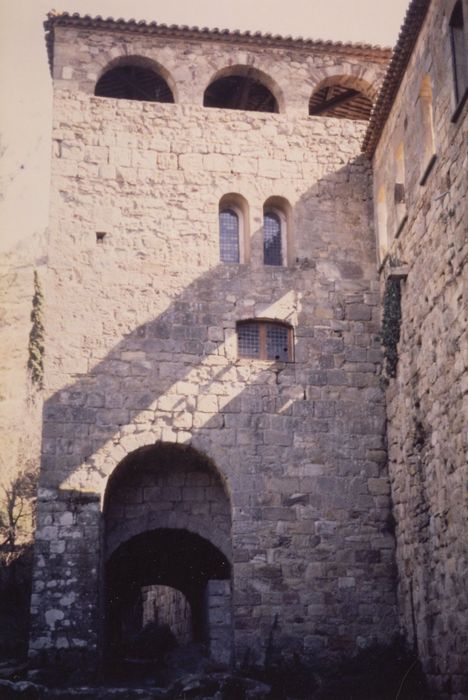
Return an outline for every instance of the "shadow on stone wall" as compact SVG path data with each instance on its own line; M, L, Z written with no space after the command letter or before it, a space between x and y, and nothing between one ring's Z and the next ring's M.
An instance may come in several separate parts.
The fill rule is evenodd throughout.
M354 162L324 177L295 204L295 217L305 231L309 225L313 233L308 238L311 252L308 257L297 256L295 267L264 267L258 258L255 265L218 265L189 284L160 316L129 333L87 373L51 396L45 403L43 414L43 459L40 485L56 487L58 476L65 490L69 478L80 470L79 485L85 488L91 485L90 474L105 479L127 452L115 450L112 465L99 463L93 458L107 443L132 440L123 428L131 423L137 424L138 432L153 431L154 439L160 439L172 429L182 443L188 440L182 433L191 432L192 444L208 430L227 430L219 415L213 416L200 426L178 426L177 413L195 411L195 406L172 406L157 426L145 412L154 410L157 400L173 392L178 382L190 381L190 376L196 371L200 395L214 393L220 382L233 382L232 369L240 372L234 382L246 384L217 414L241 411L248 413L274 412L278 406L249 411L243 404L256 395L259 387L266 386L265 393L277 397L288 384L295 382L301 386L366 388L366 382L346 381L344 372L358 369L374 375L379 368L375 359L372 367L352 367L344 353L343 336L347 329L369 334L374 349L379 350L379 323L371 318L379 299L364 302L363 296L370 293L370 280L376 281L373 240L367 229L358 242L352 224L358 225L358 219L349 222L351 233L340 231L338 243L332 239L335 213L330 201L330 191L338 200L341 193L360 195L369 174L363 158L357 158L360 178L354 192L350 184ZM295 328L295 363L264 363L244 381L246 362L231 355L226 362L215 362L224 340L210 336L209 328L235 333L235 321L255 317L292 321ZM321 227L318 233L310 213L314 208L321 213ZM261 230L252 236L254 250L261 251ZM302 298L291 301L285 298L299 290ZM371 401L384 403L377 391ZM240 307L251 296L255 303ZM360 213L370 210L370 200ZM262 428L254 418L252 428ZM300 401L308 401L301 391ZM218 465L224 478L227 473ZM142 445L136 437L135 446ZM370 223L362 221L362 228Z
M311 254L287 269L260 266L261 232L253 234L252 249L258 252L251 265L217 265L187 286L158 317L132 330L87 373L54 394L44 405L43 454L35 559L45 561L35 579L43 582L33 597L33 642L49 634L45 649L57 647L58 638L88 640L89 650L97 645L96 580L88 574L99 567L99 550L85 544L99 541L99 525L91 514L78 523L77 503L96 503L102 495L107 476L127 454L143 445L161 440L188 443L212 458L226 484L234 512L232 538L235 587L236 629L242 632L241 654L251 649L258 662L265 656L273 613L254 620L252 610L266 601L245 574L247 563L263 555L267 545L279 553L278 563L256 566L256 581L285 607L299 603L298 593L291 590L283 568L296 580L303 580L308 564L333 559L332 551L347 550L359 577L373 582L373 590L336 588L337 615L347 617L358 602L369 603L379 614L377 627L370 619L354 623L373 630L368 639L381 639L395 630L393 561L381 559L381 550L363 540L354 547L345 543L340 527L353 531L369 528L385 541L389 507L383 493L368 492L368 479L387 479L383 443L385 412L379 381L378 296L372 235L369 226L368 164L360 158L325 176L294 207L302 249L309 241ZM222 349L233 340L235 321L255 317L288 320L295 328L295 363L248 364L232 355L225 361ZM340 631L323 606L318 633L305 642L303 632L292 632L287 612L281 612L275 644L287 654L339 657L356 652L354 635ZM292 545L292 537L274 535L272 523L301 521L299 506L308 508L312 531L302 549ZM43 617L50 604L46 584L54 579L75 597L52 626ZM314 525L331 514L341 513L334 532ZM202 410L199 397L217 396L217 410ZM321 232L314 223L314 212L321 213ZM341 207L339 221L329 194ZM323 468L311 476L307 470L310 464ZM71 624L65 634L59 620L66 619ZM65 558L72 582L64 580ZM360 197L359 206L353 208L353 197ZM93 629L92 638L85 636L84 629ZM348 218L346 232L340 225Z

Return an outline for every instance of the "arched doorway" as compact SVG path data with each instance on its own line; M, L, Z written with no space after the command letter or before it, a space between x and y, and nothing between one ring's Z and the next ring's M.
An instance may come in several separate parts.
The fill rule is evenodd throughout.
M197 648L197 652L227 664L231 662L231 594L230 533L231 523L229 498L216 468L208 458L190 447L160 442L132 452L119 464L109 480L104 501L105 536L104 587L104 610L105 614L104 653L109 667L162 662L174 648Z

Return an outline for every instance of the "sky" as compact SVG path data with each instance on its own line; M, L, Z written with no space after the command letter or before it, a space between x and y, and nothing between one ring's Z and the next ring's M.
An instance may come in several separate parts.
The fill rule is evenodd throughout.
M2 98L0 102L0 251L9 249L18 242L27 243L31 236L44 230L47 224L52 92L42 25L48 11L53 8L64 11L118 18L156 21L161 23L258 31L316 39L361 42L386 46L394 46L409 0L169 0L46 0L0 0L0 86Z

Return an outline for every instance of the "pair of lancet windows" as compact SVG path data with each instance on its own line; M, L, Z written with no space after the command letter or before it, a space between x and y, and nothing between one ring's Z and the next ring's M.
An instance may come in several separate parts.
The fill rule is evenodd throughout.
M219 231L220 261L226 263L234 263L247 262L244 214L239 208L229 204L225 205L221 204L219 214ZM286 265L286 218L283 212L267 205L264 209L263 220L263 261L264 265L281 266Z
M240 218L238 213L234 208L228 208L220 209L219 216L220 262L231 263L237 263L241 262L240 249Z

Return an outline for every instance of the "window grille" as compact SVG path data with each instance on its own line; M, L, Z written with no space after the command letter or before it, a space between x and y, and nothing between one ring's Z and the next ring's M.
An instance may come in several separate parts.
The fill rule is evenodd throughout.
M267 359L282 361L289 361L289 330L287 327L277 324L266 324L266 349Z
M287 362L292 361L292 329L288 326L279 322L257 321L249 321L237 323L238 353L239 358L245 358Z
M263 228L264 240L264 264L282 266L282 242L281 221L279 216L273 212L268 212L264 214L264 224Z
M254 322L250 323L238 324L238 353L240 357L251 358L260 358L260 324Z
M230 263L239 263L240 259L239 250L239 218L236 212L231 209L225 209L219 213L220 257L221 262Z

